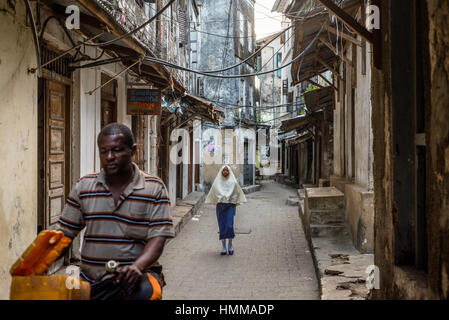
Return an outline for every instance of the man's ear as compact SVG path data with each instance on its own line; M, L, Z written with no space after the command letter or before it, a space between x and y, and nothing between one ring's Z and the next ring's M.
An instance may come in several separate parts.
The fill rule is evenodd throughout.
M135 144L133 144L132 148L131 146L132 156L134 156L136 154L137 150L137 145Z

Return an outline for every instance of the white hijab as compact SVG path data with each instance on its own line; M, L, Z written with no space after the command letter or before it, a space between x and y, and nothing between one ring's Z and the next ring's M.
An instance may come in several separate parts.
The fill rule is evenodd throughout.
M213 204L222 203L229 203L238 204L247 202L246 198L233 173L230 167L225 164L219 171L206 198L205 203ZM227 167L229 171L229 174L227 178L223 177L222 172L225 167Z

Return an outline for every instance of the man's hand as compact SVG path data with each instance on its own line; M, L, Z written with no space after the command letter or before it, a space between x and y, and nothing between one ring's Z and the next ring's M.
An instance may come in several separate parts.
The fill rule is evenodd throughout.
M162 253L166 239L166 238L162 236L158 236L150 239L144 248L142 253L140 257L130 266L121 267L117 270L118 274L116 277L116 281L119 283L121 282L131 284L136 283L140 278L145 270L154 263L155 263Z
M119 283L133 284L138 282L138 281L142 275L142 271L139 267L134 264L129 266L121 267L117 270L118 273L116 277L116 282Z

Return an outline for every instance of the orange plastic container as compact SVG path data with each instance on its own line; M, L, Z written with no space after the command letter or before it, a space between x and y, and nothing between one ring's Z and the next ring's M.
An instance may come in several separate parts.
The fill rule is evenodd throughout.
M66 284L72 280L67 276L13 276L10 293L10 299L13 300L90 300L90 283L83 281L79 281L79 289L68 289L71 287Z
M65 276L45 276L43 275L69 245L71 243L71 239L65 236L61 231L49 230L45 230L40 232L36 238L32 243L11 267L10 272L12 278L10 298L12 300L82 300L90 298L90 283ZM73 285L73 280L78 282L76 286ZM69 288L79 288L80 289L71 289Z

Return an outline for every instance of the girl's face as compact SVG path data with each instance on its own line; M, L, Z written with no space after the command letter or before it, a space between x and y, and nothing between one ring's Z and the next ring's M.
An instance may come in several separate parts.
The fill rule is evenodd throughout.
M226 178L229 176L229 169L227 167L224 167L223 171L222 169L222 175L225 179Z

